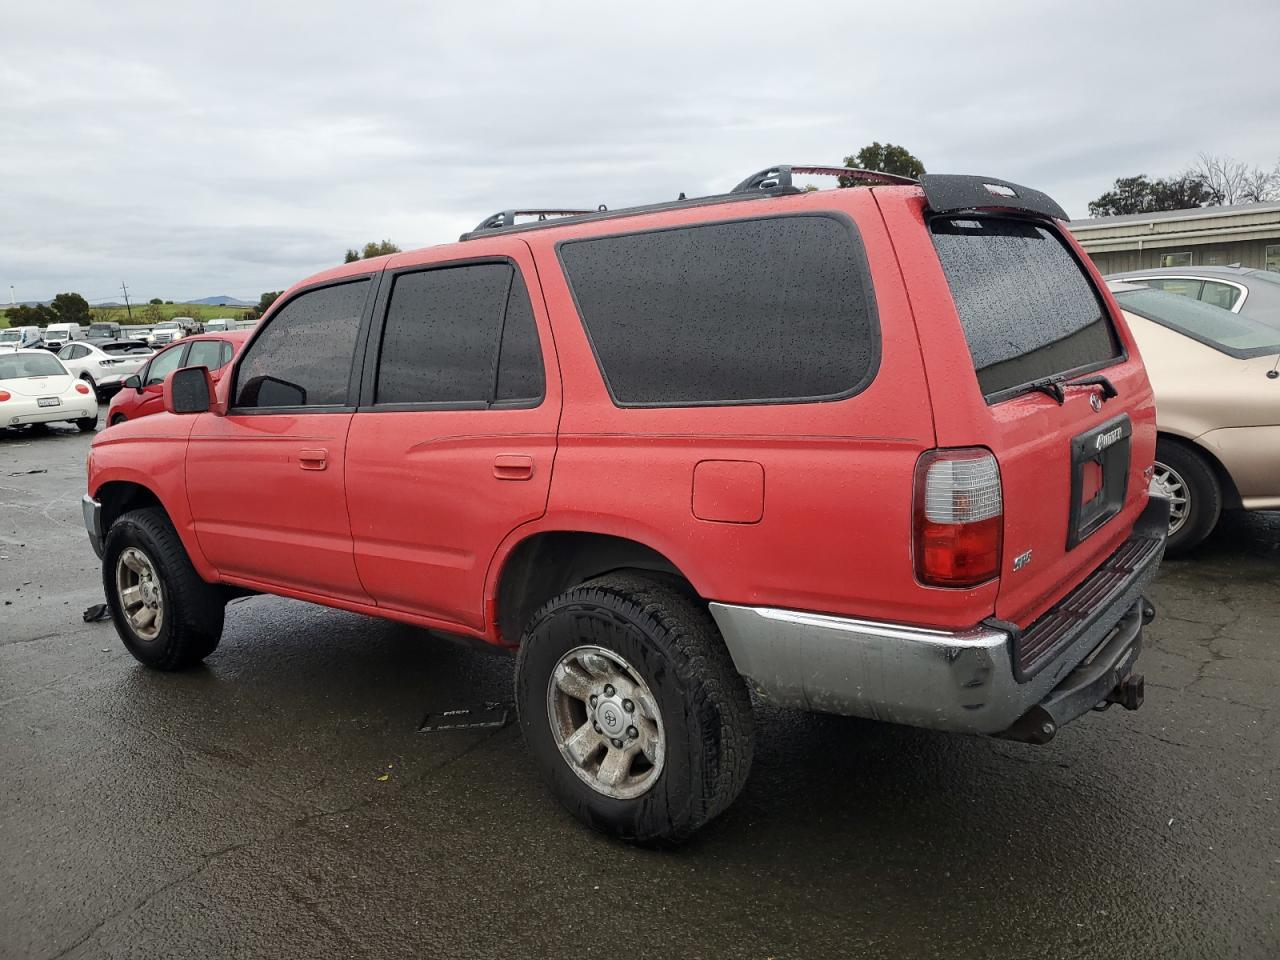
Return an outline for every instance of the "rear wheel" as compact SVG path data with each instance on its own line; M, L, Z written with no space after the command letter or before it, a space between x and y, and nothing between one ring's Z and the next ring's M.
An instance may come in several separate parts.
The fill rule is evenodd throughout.
M1170 501L1170 526L1166 554L1171 557L1184 555L1203 541L1215 527L1221 512L1221 489L1212 469L1202 456L1176 441L1161 438L1158 442L1151 489Z
M709 614L697 599L671 583L634 574L610 574L580 585L551 600L533 618L523 636L517 668L517 702L522 729L535 758L560 801L584 823L604 833L639 842L680 842L728 807L740 791L750 770L753 739L750 697Z
M164 512L154 507L128 512L113 522L107 533L103 554L103 581L108 604L116 629L129 652L144 665L163 670L173 670L197 664L216 649L223 628L224 600L219 588L202 580L192 566L179 537Z
M75 423L76 427L82 432L91 432L97 427L97 418L94 417L76 419Z
M110 417L108 425L111 426L117 425L126 421L127 417L123 414L118 413Z

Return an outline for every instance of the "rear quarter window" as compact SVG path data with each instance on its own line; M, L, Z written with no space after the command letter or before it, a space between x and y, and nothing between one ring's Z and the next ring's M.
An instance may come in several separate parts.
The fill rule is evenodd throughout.
M1035 222L994 217L935 218L930 225L936 250L951 290L981 389L989 402L999 399L1002 393L1042 378L1104 366L1121 358L1123 353L1104 304L1079 262L1053 229Z
M619 406L674 406L793 402L842 398L866 388L879 366L880 342L874 295L860 238L850 220L832 215L799 215L708 224L564 242L559 249L561 261L609 391Z

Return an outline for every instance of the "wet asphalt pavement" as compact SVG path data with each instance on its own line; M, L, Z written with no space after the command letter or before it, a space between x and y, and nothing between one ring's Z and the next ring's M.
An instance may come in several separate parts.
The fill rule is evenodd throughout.
M1231 518L1193 560L1167 563L1152 596L1159 611L1140 664L1148 680L1144 709L1086 715L1044 748L759 707L756 764L739 802L688 845L666 853L633 848L591 834L562 812L531 767L516 729L416 734L423 713L509 697L513 661L401 626L267 596L231 605L221 646L201 670L168 675L149 672L128 656L109 623L83 624L82 610L103 598L97 565L80 523L86 437L57 427L50 436L0 436L0 957L611 957L1276 958L1280 948L1280 514Z

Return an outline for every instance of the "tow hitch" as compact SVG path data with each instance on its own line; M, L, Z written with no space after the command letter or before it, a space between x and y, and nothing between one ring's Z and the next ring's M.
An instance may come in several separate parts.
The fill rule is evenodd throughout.
M1154 607L1143 597L1134 603L1099 649L1068 675L1039 703L998 736L1034 744L1046 744L1052 740L1062 725L1091 710L1103 711L1118 703L1127 710L1137 710L1143 705L1145 684L1143 675L1132 670L1142 647L1142 627L1155 619Z

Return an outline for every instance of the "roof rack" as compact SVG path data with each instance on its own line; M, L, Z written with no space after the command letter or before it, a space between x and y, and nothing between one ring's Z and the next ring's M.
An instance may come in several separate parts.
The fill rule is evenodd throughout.
M610 210L603 205L594 210L513 210L501 211L483 220L476 228L461 235L459 241L478 239L499 231L504 233L533 230L561 225L562 221L598 220L681 208L737 202L757 198L761 199L799 193L799 189L792 184L792 175L828 175L873 183L918 185L919 181L898 175L839 166L780 164L751 175L727 193L688 198L682 191L677 200L654 203ZM519 216L535 216L537 221L517 224L514 219Z
M824 175L869 182L914 185L920 183L915 179L888 173L840 166L779 164L760 171L745 179L731 190L732 194L749 193L760 190L772 190L780 192L796 190L793 183L793 174L804 175Z
M504 228L515 226L516 217L535 217L540 222L552 218L575 216L602 211L607 208L603 205L595 209L568 209L564 208L548 209L509 209L495 213L481 221L470 233L475 233L480 231Z

